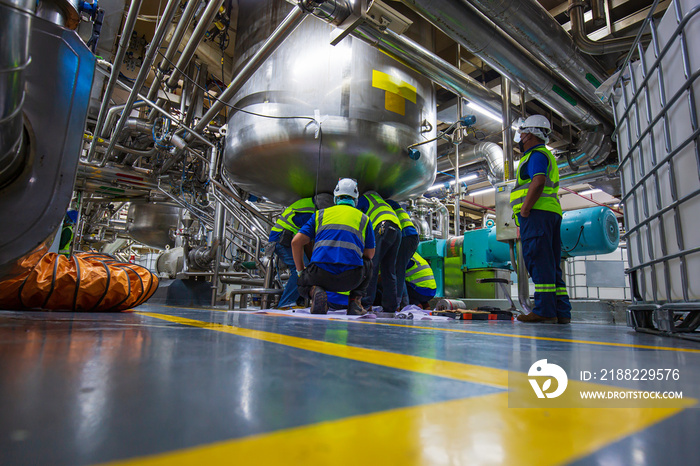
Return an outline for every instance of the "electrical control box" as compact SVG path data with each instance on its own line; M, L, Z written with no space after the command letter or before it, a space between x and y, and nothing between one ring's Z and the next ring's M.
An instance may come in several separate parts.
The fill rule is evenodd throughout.
M513 217L513 211L510 205L510 194L516 180L511 180L505 182L499 183L495 185L496 221L496 236L498 241L508 241L517 239L519 235L519 230Z

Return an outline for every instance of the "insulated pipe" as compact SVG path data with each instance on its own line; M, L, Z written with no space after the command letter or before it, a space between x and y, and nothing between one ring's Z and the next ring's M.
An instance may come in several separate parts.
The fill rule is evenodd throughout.
M489 142L482 142L463 150L460 154L460 166L466 166L485 161L487 169L487 175L492 185L504 179L504 154L502 149L497 143ZM440 162L438 166L438 171L443 171L449 169L450 165L454 165L454 157L449 157L453 154L448 154L449 161Z
M171 89L175 89L178 85L178 81L187 66L193 57L197 48L205 36L211 24L219 10L224 0L209 0L208 4L201 16L189 40L178 59L177 64L166 84ZM189 1L194 2L194 0Z
M158 24L152 40L148 48L142 64L119 120L116 126L114 134L116 136L122 131L131 111L133 105L139 95L140 90L144 83L151 69L151 66L165 34L166 29L172 21L173 17L179 6L179 0L169 0L169 1ZM113 136L101 163L105 163L113 149L117 138ZM119 66L115 63L112 70L112 76L116 72L118 75Z
M215 258L214 271L212 279L212 288L211 307L215 306L216 302L216 297L218 288L219 274L224 238L225 219L226 215L223 204L217 202L215 211L214 228L214 233L215 237L212 242L212 248L215 248L213 254ZM215 242L216 247L213 246Z
M584 12L585 2L578 0L570 0L570 4L568 8L571 20L571 34L576 45L585 53L592 55L602 55L610 53L628 53L637 38L635 36L631 36L593 41L589 39L585 32Z
M603 150L602 144L605 137L602 131L589 131L581 134L578 142L574 150L566 155L567 160L569 165L572 170L577 171L595 157L602 148Z
M143 0L132 0L120 38L118 48L114 60L108 83L105 89L94 133L92 134L99 135L102 133L102 129L107 113L113 90L117 82L119 74L136 22L139 11ZM94 139L88 151L87 161L91 161L94 155L96 145Z
M502 134L503 152L503 179L507 181L514 178L514 163L513 144L512 123L513 119L511 113L511 87L510 82L506 77L502 76L501 81L503 117L502 118L502 126L503 130Z
M265 61L301 23L306 16L306 12L298 7L293 9L259 49L255 53L233 79L224 91L220 94L216 100L194 128L194 132L201 132L215 118L225 105L240 89ZM188 135L188 141L191 140L192 135Z
M559 76L589 104L609 120L612 120L612 107L604 103L595 94L596 89L605 79L605 73L598 63L582 53L572 39L560 25L537 0L504 1L500 0L466 0L469 5L480 12L495 24L520 45ZM600 0L593 0L592 4L596 5Z
M466 8L461 0L402 0L408 5L458 43L477 56L490 66L559 114L572 124L582 129L589 129L606 122L606 118L599 115L585 102L579 100L569 91L565 89L566 85L553 77L536 62L520 51L515 43L501 34L495 25Z
M153 101L156 97L164 75L170 68L170 63L177 52L185 32L189 26L200 2L195 0L188 1L184 11L169 42L168 46L164 55L165 57L160 63L157 70L156 75L147 95L148 100Z
M23 117L22 108L24 100L24 72L30 62L29 49L29 38L32 15L36 2L32 0L0 0L0 48L0 186L10 181L21 168L23 164Z

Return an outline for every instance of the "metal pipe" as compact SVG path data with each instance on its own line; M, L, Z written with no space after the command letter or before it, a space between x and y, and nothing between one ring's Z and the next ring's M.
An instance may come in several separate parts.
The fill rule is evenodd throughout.
M105 89L94 133L92 134L99 135L102 133L102 126L107 115L107 110L115 86L118 80L119 73L134 29L139 11L143 0L133 0L128 11L124 26L122 30L117 51L114 60L108 83ZM93 141L88 151L87 160L91 161L94 155L95 147L95 141Z
M487 175L492 185L504 179L504 153L501 147L497 143L487 142L482 142L464 149L460 154L460 166L462 167L471 165L482 162L486 164ZM448 170L455 163L451 153L448 153L446 160L438 162L438 171L443 171Z
M36 3L31 0L0 0L0 59L0 186L12 180L24 164L23 131L23 115L22 111L25 87L24 72L30 62L29 49L29 40L32 17Z
M170 68L170 63L177 52L185 32L189 26L200 2L195 0L187 1L185 9L177 24L176 28L170 40L163 59L158 66L156 75L147 95L148 100L153 100L157 97L158 91L164 75Z
M494 69L528 92L577 127L584 129L592 128L607 122L607 117L603 117L585 102L578 100L572 92L566 89L567 85L555 78L537 62L531 59L520 51L515 43L500 33L497 27L486 19L464 7L462 0L434 0L429 2L420 0L402 0L408 5L458 43L465 47Z
M177 62L176 66L166 84L168 88L175 89L178 85L179 79L185 69L192 59L198 47L205 36L211 24L219 10L224 0L210 0L206 8L202 14L188 42L182 52Z
M584 10L585 2L578 0L571 0L568 9L571 20L571 34L576 45L585 53L592 55L602 55L612 53L624 53L628 52L635 42L636 36L631 36L594 41L590 40L585 32Z
M438 229L440 230L442 239L447 239L449 236L449 213L447 208L437 199L433 198L433 205L435 208L435 212L439 213L438 218ZM432 234L432 230L430 233Z
M301 23L307 15L305 11L298 7L292 10L264 43L248 61L245 65L233 79L229 85L218 97L213 103L211 107L194 128L194 132L200 132L215 118L225 105L240 89L262 64L278 47Z
M605 9L604 4L605 0L591 0L592 18L595 25L601 25L605 20Z
M595 95L596 88L605 80L606 72L597 62L581 52L572 39L561 26L537 0L519 0L515 2L505 2L501 0L468 0L467 3L494 23L512 39L544 64L556 75L561 77L571 88L608 120L612 120L612 108ZM603 0L593 0L593 5Z
M262 221L271 226L273 223L272 221L257 211L252 207L246 203L234 192L218 182L212 179L212 184L223 193L232 198L239 204L249 212Z
M461 194L460 167L460 162L459 145L462 140L462 129L461 125L458 125L453 136L457 136L457 143L454 144L455 150L455 162L454 166L455 172L455 193L456 195L454 203L454 235L459 237L461 228L460 229L461 208L460 204ZM458 98L458 121L463 117L463 98Z
M211 307L215 306L217 294L219 277L219 272L224 239L224 231L226 214L222 203L218 202L216 205L214 224L214 239L212 243L216 242L214 273L212 277L212 288Z
M131 111L133 105L139 95L139 92L145 81L150 71L151 67L164 36L166 29L172 21L173 17L179 6L179 0L169 0L161 19L158 24L152 40L148 48L139 72L135 80L134 85L130 93L115 130L115 134L119 134L122 130ZM112 137L103 160L107 160L116 143L116 138ZM115 64L112 71L112 75L116 70L118 74L118 68Z
M506 181L514 178L514 166L513 143L511 105L511 87L510 82L505 76L501 76L501 88L503 103L502 133L503 153L503 177Z

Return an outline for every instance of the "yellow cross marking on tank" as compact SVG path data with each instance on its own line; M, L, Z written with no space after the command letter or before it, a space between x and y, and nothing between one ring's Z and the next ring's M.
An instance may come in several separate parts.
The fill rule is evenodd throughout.
M417 95L415 87L408 83L398 78L377 70L373 70L372 81L372 86L381 89L385 91L385 109L401 115L405 115L405 100L408 100L415 104Z
M113 466L137 466L206 464L212 465L236 463L325 465L390 464L432 464L481 463L536 465L560 464L582 458L610 444L635 433L678 413L697 402L691 399L677 400L662 408L588 408L578 407L566 409L508 408L508 392L487 395L396 409L319 423L148 456L109 463ZM399 354L314 340L148 312L136 312L144 316L288 346L327 355L443 377L506 388L509 371L505 370ZM576 384L595 386L572 380Z

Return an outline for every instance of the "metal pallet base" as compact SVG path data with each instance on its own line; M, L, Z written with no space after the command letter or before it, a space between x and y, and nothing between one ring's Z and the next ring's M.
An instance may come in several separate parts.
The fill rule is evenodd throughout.
M671 336L700 342L700 308L700 303L675 303L663 305L651 304L634 305L629 307L627 313L627 324L638 332L667 336Z

